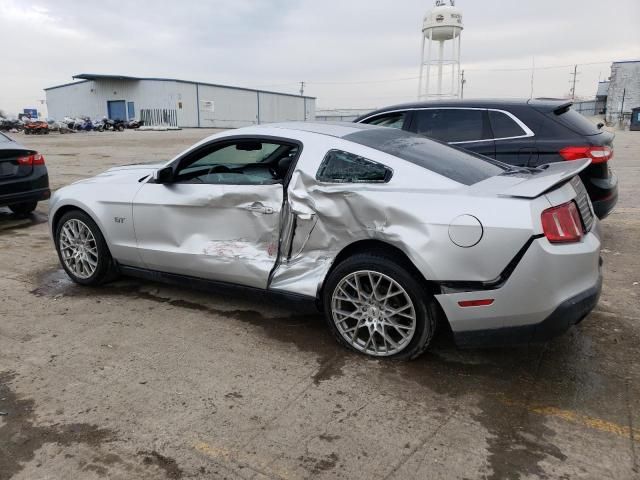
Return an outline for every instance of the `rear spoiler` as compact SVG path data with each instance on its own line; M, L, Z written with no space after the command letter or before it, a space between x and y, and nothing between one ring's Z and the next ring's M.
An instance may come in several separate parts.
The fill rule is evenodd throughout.
M547 113L553 113L556 115L560 115L564 113L570 109L574 102L565 100L548 98L537 98L535 99L528 100L528 104L532 107L542 112Z
M521 181L508 187L496 193L500 196L526 198L534 198L539 196L550 190L554 187L572 178L588 167L591 162L591 159L582 159L578 160L552 163L542 166L543 171L533 173L524 177L518 177Z

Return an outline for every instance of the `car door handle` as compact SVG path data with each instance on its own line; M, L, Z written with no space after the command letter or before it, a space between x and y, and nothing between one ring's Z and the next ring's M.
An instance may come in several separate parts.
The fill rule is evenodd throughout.
M254 202L254 203L250 205L245 207L245 209L250 211L253 212L265 214L273 214L274 212L273 208L265 206L260 202Z

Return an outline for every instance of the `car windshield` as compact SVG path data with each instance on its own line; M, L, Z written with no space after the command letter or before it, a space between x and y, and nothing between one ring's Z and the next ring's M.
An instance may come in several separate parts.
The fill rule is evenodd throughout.
M364 130L346 135L344 139L379 150L398 157L465 185L471 185L509 170L508 166L492 159L455 148L443 143L428 139L422 136L396 129L378 129Z

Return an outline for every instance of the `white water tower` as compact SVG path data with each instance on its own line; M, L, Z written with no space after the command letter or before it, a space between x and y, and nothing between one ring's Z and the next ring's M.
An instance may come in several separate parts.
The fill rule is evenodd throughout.
M460 57L461 35L463 29L462 14L461 10L455 7L455 0L450 0L449 4L443 0L437 0L434 8L426 14L423 24L422 34L422 45L418 99L448 98L460 96ZM443 82L443 75L446 75L445 84ZM433 51L437 49L437 53Z

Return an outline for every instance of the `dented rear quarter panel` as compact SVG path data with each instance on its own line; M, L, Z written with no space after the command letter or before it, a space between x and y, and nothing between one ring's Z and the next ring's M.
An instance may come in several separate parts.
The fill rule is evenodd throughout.
M536 210L548 207L548 201L535 199L540 208L532 208L532 202L521 199L469 194L469 188L418 166L371 148L334 138L332 142L307 142L289 184L286 212L314 213L310 219L296 219L291 245L291 258L284 257L274 273L270 288L314 296L318 294L331 265L342 250L355 242L374 239L396 247L405 253L427 280L491 280L496 278L532 234ZM383 184L370 183L340 184L319 182L315 177L324 155L332 148L344 150L383 164L394 170L391 180ZM450 221L462 214L470 214L479 219L484 227L482 240L472 248L461 248L452 243L448 233Z

